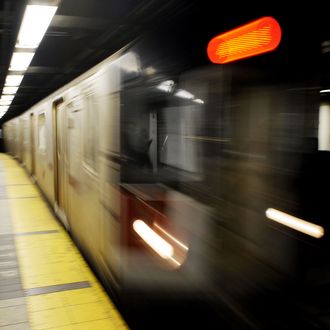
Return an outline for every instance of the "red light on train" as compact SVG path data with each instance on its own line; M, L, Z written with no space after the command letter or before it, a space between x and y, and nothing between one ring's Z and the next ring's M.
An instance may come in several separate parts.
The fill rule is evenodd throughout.
M281 38L281 29L279 24L273 17L264 17L240 27L214 37L208 44L207 51L209 59L214 63L222 64L234 61L240 59L253 56L274 50L279 45Z

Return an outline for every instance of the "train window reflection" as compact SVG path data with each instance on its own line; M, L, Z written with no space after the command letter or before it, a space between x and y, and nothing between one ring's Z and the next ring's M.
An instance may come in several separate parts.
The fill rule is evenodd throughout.
M38 149L40 153L45 153L46 151L46 131L45 122L46 122L44 113L43 113L38 116Z
M97 123L98 121L96 107L96 102L95 95L91 94L86 94L86 106L84 112L84 135L83 140L84 138L83 149L83 157L85 162L92 170L96 170L97 156L98 141L97 137L98 131Z
M163 109L161 127L160 131L161 135L160 162L165 165L169 166L189 172L199 172L199 147L197 143L189 137L197 135L198 124L200 121L200 112L197 107L192 106L168 107Z

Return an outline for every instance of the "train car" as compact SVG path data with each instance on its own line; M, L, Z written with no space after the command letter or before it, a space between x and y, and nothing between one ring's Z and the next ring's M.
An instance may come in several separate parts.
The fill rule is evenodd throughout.
M186 286L187 291L193 287L186 281L191 276L196 280L202 280L205 275L197 274L199 267L192 266L184 279L162 268L176 269L182 262L174 260L168 263L164 258L159 260L139 247L130 237L132 222L127 213L142 209L151 216L160 212L148 206L131 191L137 180L146 184L145 188L159 190L157 194L170 195L174 202L179 198L181 204L191 208L185 212L199 212L197 205L189 198L159 184L153 178L150 183L142 181L135 168L127 175L123 169L123 162L130 163L132 155L125 155L122 151L122 145L131 141L121 142L126 130L125 118L132 109L124 102L136 102L132 98L141 77L142 68L138 56L131 51L121 51L39 103L22 116L5 124L5 132L8 149L14 156L23 161L28 171L33 174L40 188L57 213L63 224L72 234L80 246L106 278L111 277L111 284L124 282L126 287L158 287L163 280L169 287ZM130 119L129 128L132 124L139 129L149 131L149 125L157 125L156 120L143 108L139 108ZM173 225L195 231L194 226L199 226L205 215L201 215L190 229L183 219L173 219ZM183 261L186 257L188 247L178 243L178 253ZM134 87L123 88L125 84L135 80ZM10 143L11 129L15 131L15 141ZM169 204L166 212L176 212ZM147 177L148 173L142 170L141 174ZM152 147L156 152L155 140ZM124 178L133 175L135 179Z
M283 319L274 314L286 315L285 309L290 306L293 318L303 309L303 321L312 322L314 310L309 309L313 291L322 292L322 271L328 267L328 240L326 236L329 213L324 195L317 188L317 183L329 181L326 168L329 153L318 151L318 124L320 101L318 91L279 80L278 75L243 64L236 64L216 67L194 58L188 58L189 48L166 37L160 40L157 34L137 40L38 103L21 116L5 123L4 134L9 152L23 162L65 226L107 286L122 294L147 292L151 295L183 297L199 294L221 300L253 317L262 310L261 321L276 328ZM274 311L279 300L283 305Z

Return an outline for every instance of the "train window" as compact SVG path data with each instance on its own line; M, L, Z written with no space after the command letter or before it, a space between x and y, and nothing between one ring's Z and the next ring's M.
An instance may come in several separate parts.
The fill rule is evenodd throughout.
M45 153L46 151L46 126L45 113L43 113L38 116L38 149L40 153Z
M159 135L160 139L159 143L161 144L159 155L160 159L160 163L186 172L195 173L200 171L199 157L200 147L198 143L198 127L201 120L201 108L197 105L179 105L181 106L167 107L160 110L161 114L161 120L159 120Z
M86 94L85 105L86 105L84 113L84 130L83 157L84 161L92 170L96 171L97 159L98 137L97 132L98 134L98 130L97 123L98 122L97 115L97 107L95 95L91 94Z

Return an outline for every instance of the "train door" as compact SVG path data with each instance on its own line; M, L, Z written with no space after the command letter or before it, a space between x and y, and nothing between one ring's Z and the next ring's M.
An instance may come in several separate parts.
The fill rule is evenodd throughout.
M67 185L68 207L67 214L70 220L70 229L72 234L79 243L79 247L85 248L84 235L89 232L85 230L84 221L85 217L84 210L84 203L82 199L83 194L88 192L83 185L84 183L83 173L81 168L82 160L82 137L83 135L81 122L82 122L83 103L79 91L79 96L74 96L66 106L67 120L67 160Z
M60 218L64 225L68 228L69 226L65 213L67 209L67 202L66 179L67 176L66 173L66 117L65 108L62 100L55 103L54 111L55 117L55 165L56 169L54 173L55 173L55 210L57 214Z
M31 166L30 171L31 169L31 175L34 176L35 174L35 144L34 127L34 115L32 112L30 115L30 140L31 150Z
M29 141L29 134L28 117L24 115L22 118L23 123L22 128L23 128L22 135L22 147L23 151L22 158L22 162L26 169L29 169L30 161L30 157L29 150L30 146Z
M71 229L73 235L79 241L79 245L89 257L96 259L99 255L98 251L99 229L99 198L98 149L98 140L100 133L98 122L98 100L92 88L92 83L91 86L83 88L78 95L68 105L67 111L69 128L67 137L68 147L68 193L70 209L69 213Z
M120 95L117 91L107 96L102 97L104 101L100 109L99 115L100 131L105 133L100 135L100 165L99 169L100 173L100 202L102 206L101 213L101 232L103 233L100 247L102 259L105 266L104 270L116 280L120 273L120 265L122 261L122 254L120 236L121 222L120 224L121 210L120 179L122 158L120 152L121 141L120 132Z
M15 138L14 142L15 144L14 157L19 160L19 152L20 148L19 143L19 118L16 118L15 121L14 129L15 133Z
M24 122L22 117L20 117L18 118L17 127L18 145L17 143L18 150L17 148L18 154L17 152L18 160L21 162L19 163L23 163L24 146L23 142Z

